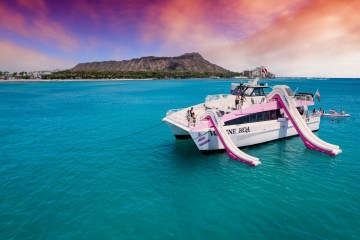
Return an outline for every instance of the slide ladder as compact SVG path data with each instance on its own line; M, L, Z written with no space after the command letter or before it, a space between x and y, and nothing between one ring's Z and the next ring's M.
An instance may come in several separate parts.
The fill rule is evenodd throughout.
M214 110L209 110L207 111L206 111L204 119L208 119L213 127L216 133L228 154L231 158L253 166L258 166L256 165L262 164L261 163L258 158L254 157L251 156L241 151L234 143L231 139L230 137L223 127L223 123L218 116L216 111Z
M337 155L342 152L338 146L325 142L315 135L307 125L306 121L304 119L300 114L297 108L297 104L295 98L289 95L291 91L289 87L284 85L279 86L274 86L272 91L267 96L268 100L273 98L278 100L290 120L303 141L306 147L310 149L316 150L330 155Z

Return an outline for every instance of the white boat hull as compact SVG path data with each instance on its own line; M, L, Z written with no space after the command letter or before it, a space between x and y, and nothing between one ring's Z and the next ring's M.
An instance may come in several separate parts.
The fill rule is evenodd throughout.
M165 121L168 126L176 138L181 139L187 139L191 137L188 131L182 126L171 121L172 120L167 119L167 121Z
M224 126L224 128L229 135L231 139L237 147L242 147L247 146L254 145L275 140L292 136L298 135L296 130L291 123L287 118L281 118L281 119L262 122L249 123L245 124L237 125ZM225 149L215 132L213 128L197 131L190 131L191 136L200 151L209 151L214 150ZM315 117L310 119L310 120L307 124L312 131L315 131L319 129L320 119L319 117Z

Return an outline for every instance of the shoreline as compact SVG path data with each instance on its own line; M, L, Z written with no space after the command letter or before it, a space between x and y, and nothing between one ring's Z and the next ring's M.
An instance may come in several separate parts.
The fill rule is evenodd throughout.
M20 82L90 82L111 81L150 81L177 80L188 80L197 79L195 80L204 79L218 80L221 79L231 79L229 78L215 78L217 79L209 78L200 78L178 79L161 79L153 78L139 79L119 78L115 78L113 79L11 79L3 80L5 79L0 79L0 83L4 83L9 82L7 83ZM304 78L309 79L320 80L324 80L331 79L331 78L305 77L277 77L278 80L283 79ZM254 78L234 78L233 77L234 81L239 80L250 80ZM345 78L348 79L359 79L357 78Z
M79 82L106 81L154 81L173 80L190 80L209 79L213 80L226 79L231 79L229 78L215 78L217 79L211 78L188 78L180 79L182 78L176 79L159 79L155 78L137 79L131 79L127 78L123 79L119 79L115 78L116 79L7 79L9 80L0 79L0 83L13 82ZM244 78L240 80L248 80L253 78ZM236 79L234 80L238 80L240 79Z
M7 79L9 80L0 79L0 83L13 82L76 82L95 81L144 81L159 80L163 80L161 79Z

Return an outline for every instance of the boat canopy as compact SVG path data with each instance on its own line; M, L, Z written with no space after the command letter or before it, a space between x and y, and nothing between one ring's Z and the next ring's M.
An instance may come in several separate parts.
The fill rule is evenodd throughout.
M258 85L240 84L232 84L232 88L230 94L234 95L243 94L246 96L265 96L267 93L266 89L272 89L268 86L263 84Z

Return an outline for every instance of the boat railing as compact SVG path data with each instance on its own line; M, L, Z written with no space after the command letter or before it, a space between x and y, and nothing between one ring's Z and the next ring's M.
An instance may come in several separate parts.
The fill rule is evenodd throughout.
M310 101L312 101L313 103L314 99L310 94L308 95L295 95L295 100Z
M185 108L180 108L182 109L171 109L166 112L166 116L173 121L181 125L188 127L192 127L194 126L191 120L190 124L188 120L186 114L185 116L181 114L173 114L180 111L184 109ZM205 121L207 121L202 118L202 114L198 114L196 117L195 126L196 126L203 123Z
M315 112L312 112L311 116L314 117L319 117L323 114L321 112L316 110Z
M224 111L228 111L231 107L230 107L228 102L227 99L229 95L230 94L219 94L215 95L208 95L205 100L205 107L209 109L216 109Z
M261 96L263 97L249 98L251 103L251 104L249 102L249 105L252 105L261 104L267 102L268 102L268 100L266 96Z
M215 95L208 95L205 99L205 103L216 100L225 99L230 95L228 94L219 94Z
M174 114L175 113L180 111L183 109L171 109L166 112L166 115L169 120L170 119L175 122L184 126L187 126L188 125L188 121L187 121L186 117L182 116L184 115Z

